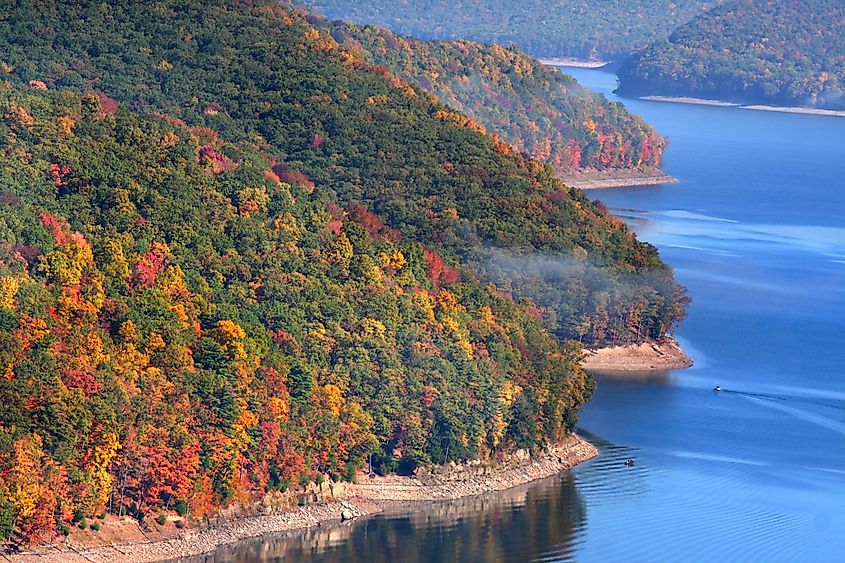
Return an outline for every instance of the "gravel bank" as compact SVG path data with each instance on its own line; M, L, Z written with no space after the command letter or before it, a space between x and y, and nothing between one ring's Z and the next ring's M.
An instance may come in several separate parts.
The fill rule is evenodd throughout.
M326 492L328 500L302 506L290 506L288 497L269 495L246 510L241 508L228 509L221 523L212 522L180 530L170 525L166 532L159 529L142 529L134 520L109 517L100 534L74 537L27 552L3 558L11 562L36 561L47 563L104 562L137 563L176 559L209 553L227 544L267 534L318 527L323 524L380 512L388 502L425 502L470 497L490 492L501 491L554 475L598 454L596 447L573 434L541 454L533 457L520 450L507 460L494 465L477 462L439 466L410 477L400 476L369 477L360 474L357 483L342 487L336 486Z
M645 371L688 368L692 366L693 362L674 339L669 339L661 343L647 343L588 350L582 365L586 370L640 371Z

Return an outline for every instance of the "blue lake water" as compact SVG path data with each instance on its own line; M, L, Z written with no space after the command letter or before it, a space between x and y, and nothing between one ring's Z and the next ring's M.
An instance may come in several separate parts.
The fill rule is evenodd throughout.
M590 191L631 224L641 238L657 245L694 300L677 336L697 363L692 369L655 375L635 381L601 377L594 400L584 409L580 426L603 451L599 457L566 474L502 494L413 508L311 532L264 538L228 547L207 560L407 561L698 561L840 561L845 559L845 118L788 114L621 99L670 139L664 170L681 180L677 185ZM604 71L568 69L581 82L614 98L615 76ZM636 466L624 468L623 459L635 457Z

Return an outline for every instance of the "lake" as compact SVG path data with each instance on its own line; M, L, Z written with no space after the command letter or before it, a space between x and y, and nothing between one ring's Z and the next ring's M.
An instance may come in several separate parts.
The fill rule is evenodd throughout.
M637 378L600 377L597 394L582 414L580 428L600 447L602 455L566 474L504 493L395 511L346 525L258 539L227 547L204 560L246 561L283 559L294 561L658 561L687 560L836 561L845 558L845 123L845 118L776 113L621 99L669 138L664 170L681 180L677 185L589 191L627 221L641 238L657 245L693 298L688 317L676 335L697 364L692 369ZM566 69L581 82L614 100L615 75L600 70ZM624 459L635 458L635 467L624 467Z

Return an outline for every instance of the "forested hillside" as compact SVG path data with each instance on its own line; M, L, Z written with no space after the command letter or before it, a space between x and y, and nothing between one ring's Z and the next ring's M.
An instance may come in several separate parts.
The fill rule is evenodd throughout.
M620 343L662 336L683 313L683 295L652 245L639 243L623 224L554 178L553 170L515 155L508 145L484 133L474 121L447 108L380 66L373 66L338 46L330 35L271 3L214 2L139 4L130 1L81 6L71 2L53 2L48 10L40 3L23 0L5 14L0 31L0 46L8 78L17 84L101 91L133 108L164 113L213 128L232 141L250 140L263 145L285 167L284 178L301 177L321 190L331 189L342 205L361 203L407 237L427 243L449 258L467 262L490 281L514 289L517 297L534 297L548 327L563 338L581 338L592 343ZM548 255L577 259L558 268L534 266ZM502 268L501 256L528 260L526 267Z
M655 38L667 36L675 29L709 7L717 4L718 0L572 0L551 2L539 0L512 0L508 1L480 0L421 0L298 0L332 19L341 19L362 24L374 24L404 35L425 39L468 40L505 45L515 44L523 50L537 57L572 57L586 59L615 60L642 48Z
M797 2L737 0L729 2L698 17L672 34L667 40L656 42L627 61L620 71L620 92L631 95L655 94L668 95L690 95L738 101L821 107L838 109L845 107L845 4L837 0L820 0Z
M361 57L379 65L384 65L394 74L412 82L436 96L450 107L466 115L530 157L550 165L560 174L572 174L586 168L601 170L660 166L665 140L639 117L631 114L621 104L613 103L581 86L572 77L544 65L513 47L489 46L467 41L448 42L407 39L379 27L325 22L313 22L330 28L333 36L339 43L361 53Z
M595 344L661 338L683 315L685 296L652 246L641 243L602 207L556 180L552 169L514 154L510 147L405 81L341 48L330 35L271 2L138 2L97 3L22 1L0 7L0 401L0 531L22 541L48 536L73 521L107 509L141 516L164 509L203 514L234 500L328 474L347 478L368 454L385 470L491 455L515 447L538 448L572 427L592 385L577 365L577 347L559 343L565 337Z
M388 228L360 205L343 209L306 181L280 179L283 171L251 148L224 143L213 131L111 109L94 95L19 93L5 89L0 95L0 324L0 398L0 520L3 539L14 529L20 538L35 539L76 518L123 508L138 515L187 503L196 517L234 498L315 478L316 471L347 479L372 450L391 467L392 452L399 451L404 465L486 456L508 445L533 448L571 428L591 387L572 350L564 350L526 309L443 262L435 253Z

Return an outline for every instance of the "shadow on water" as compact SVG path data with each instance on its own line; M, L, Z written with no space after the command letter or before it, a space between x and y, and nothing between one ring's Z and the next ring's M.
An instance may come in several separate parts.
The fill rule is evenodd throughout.
M642 383L651 383L665 385L673 384L675 380L673 374L677 370L664 369L666 370L624 370L602 369L587 369L588 373L599 380L604 379L608 380L627 381L632 381Z

